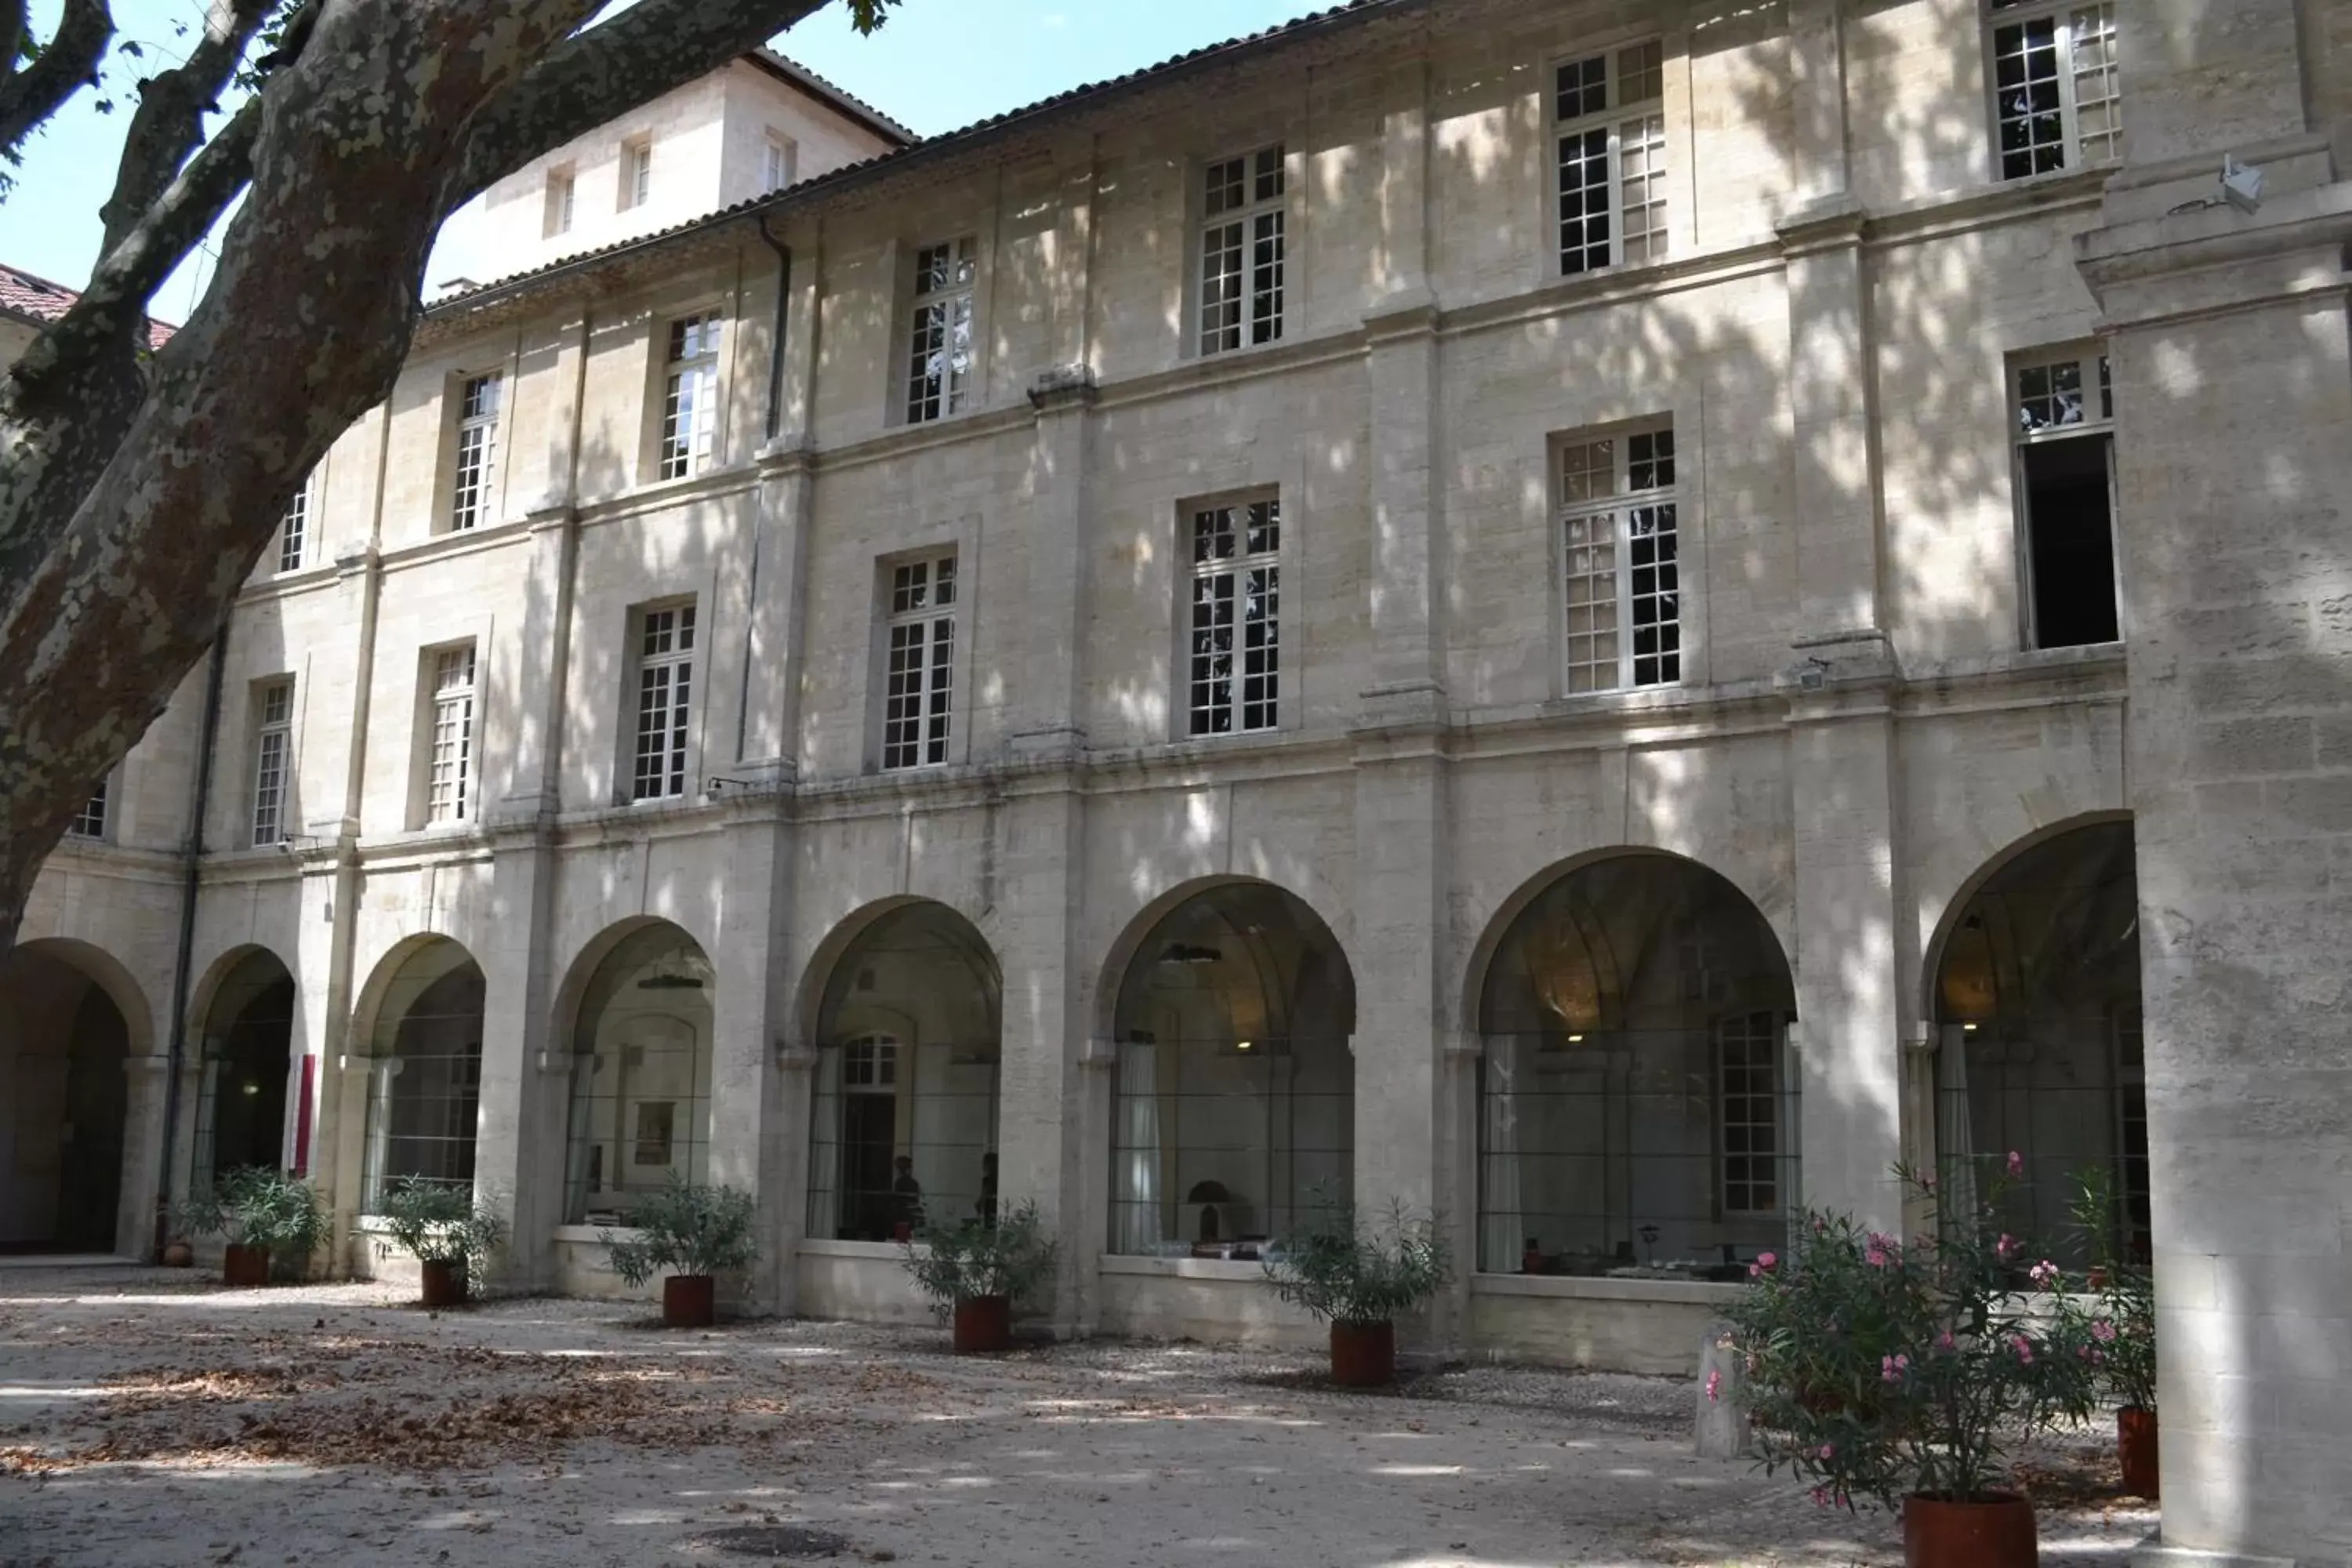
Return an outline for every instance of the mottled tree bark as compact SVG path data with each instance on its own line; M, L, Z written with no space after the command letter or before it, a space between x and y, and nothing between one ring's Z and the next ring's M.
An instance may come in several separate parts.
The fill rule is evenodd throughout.
M222 625L294 489L353 420L389 394L419 312L423 265L442 219L467 197L533 156L722 64L816 9L824 0L649 0L583 34L598 0L323 0L297 51L213 141L185 159L206 73L233 68L236 51L215 50L180 81L150 85L109 213L110 248L82 300L0 382L0 954L11 945L37 871L89 792L152 721ZM142 369L136 342L147 297L243 187L246 199L225 236L219 269L189 323ZM226 0L214 14L249 37L257 8Z

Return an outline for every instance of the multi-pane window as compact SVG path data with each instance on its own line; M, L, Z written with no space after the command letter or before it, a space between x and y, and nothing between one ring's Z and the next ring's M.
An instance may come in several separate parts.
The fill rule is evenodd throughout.
M761 167L761 188L764 193L772 193L791 184L796 177L796 144L792 139L774 132L769 132L763 143Z
M480 524L488 516L502 388L502 375L493 373L466 379L458 399L454 489L449 525L453 531L469 530Z
M620 206L623 211L641 207L649 201L651 189L652 147L649 140L638 140L624 143L620 162Z
M886 771L941 764L948 762L952 713L956 557L947 554L893 566L887 637L881 764Z
M1572 693L1672 683L1680 679L1679 567L1672 426L1662 426L1564 444L1559 449L1559 497L1563 566L1563 625L1566 689Z
M2000 176L2005 179L2114 162L2121 153L2120 96L2115 0L1992 0L1991 47Z
M845 1089L888 1090L896 1086L898 1041L887 1035L870 1035L845 1042L843 1049L842 1083Z
M976 243L969 237L922 247L917 252L908 344L907 421L917 424L960 412L965 406L973 358L973 289L976 273Z
M2028 647L2054 647L2112 642L2119 636L2114 542L2110 451L2114 428L2114 402L2106 356L2094 348L2070 351L2019 365L2014 370L2012 415L2021 511L2021 560Z
M570 232L573 225L575 211L576 177L572 169L567 167L551 171L548 174L544 199L543 237L551 237Z
M1565 275L1661 259L1666 253L1664 117L1663 108L1664 60L1662 43L1652 41L1565 63L1554 72L1559 270Z
M1771 1215L1780 1209L1778 1172L1780 1151L1777 1060L1780 1015L1767 1011L1735 1016L1718 1022L1717 1067L1721 1207L1726 1215Z
M306 475L290 499L282 518L278 564L279 573L291 573L299 570L303 563L306 542L308 506L311 479Z
M656 476L663 479L682 478L707 469L711 460L717 421L717 394L722 321L716 312L707 312L674 320L669 326L664 410Z
M1195 736L1268 730L1276 727L1279 688L1279 501L1270 498L1194 510L1190 521L1192 603L1189 655L1189 732Z
M1283 335L1286 238L1286 181L1283 146L1277 145L1212 163L1205 168L1200 248L1200 349L1203 355L1276 341Z
M436 824L467 820L472 814L471 788L476 696L476 657L472 645L440 650L433 656L426 809L426 821Z
M696 614L693 604L643 611L641 620L633 800L675 797L685 795Z
M89 797L77 813L67 829L68 836L89 839L101 839L105 837L107 826L109 778L101 777Z
M256 693L259 710L255 754L252 823L252 842L257 846L279 844L287 837L286 812L290 777L290 736L293 681L281 679L260 687Z

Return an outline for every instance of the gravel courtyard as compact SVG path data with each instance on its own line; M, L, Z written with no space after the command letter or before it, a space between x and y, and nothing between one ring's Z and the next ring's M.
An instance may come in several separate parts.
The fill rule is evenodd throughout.
M375 1285L226 1291L183 1271L0 1265L0 1568L173 1564L548 1565L906 1563L1005 1565L1244 1564L1381 1568L1784 1564L1833 1568L1900 1563L1890 1521L1817 1510L1791 1481L1691 1455L1689 1383L1486 1367L1423 1373L1391 1395L1343 1394L1321 1386L1313 1357L1157 1344L1043 1345L996 1360L950 1357L941 1333L782 1321L668 1334L631 1306L533 1299L431 1316ZM2115 1499L2113 1469L2092 1443L2034 1454L2048 1568L2118 1568L2157 1522L2151 1508Z

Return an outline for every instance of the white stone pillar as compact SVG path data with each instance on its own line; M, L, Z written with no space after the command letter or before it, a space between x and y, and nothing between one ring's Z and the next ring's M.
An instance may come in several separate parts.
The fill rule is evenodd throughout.
M777 1059L789 1036L790 981L777 973L773 955L788 950L782 924L790 903L789 831L774 794L739 795L731 805L726 833L726 890L716 950L710 954L718 977L714 994L709 1182L749 1191L759 1197L764 1253L749 1283L755 1306L785 1310L805 1205L808 1121L804 1098L797 1122L787 1120L787 1077Z

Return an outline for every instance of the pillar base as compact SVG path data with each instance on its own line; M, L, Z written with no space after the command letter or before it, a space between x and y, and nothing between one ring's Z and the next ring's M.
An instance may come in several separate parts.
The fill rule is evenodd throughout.
M2151 1538L2135 1550L2130 1558L2131 1568L2296 1568L2295 1559L2212 1551L2164 1545L2159 1536Z

